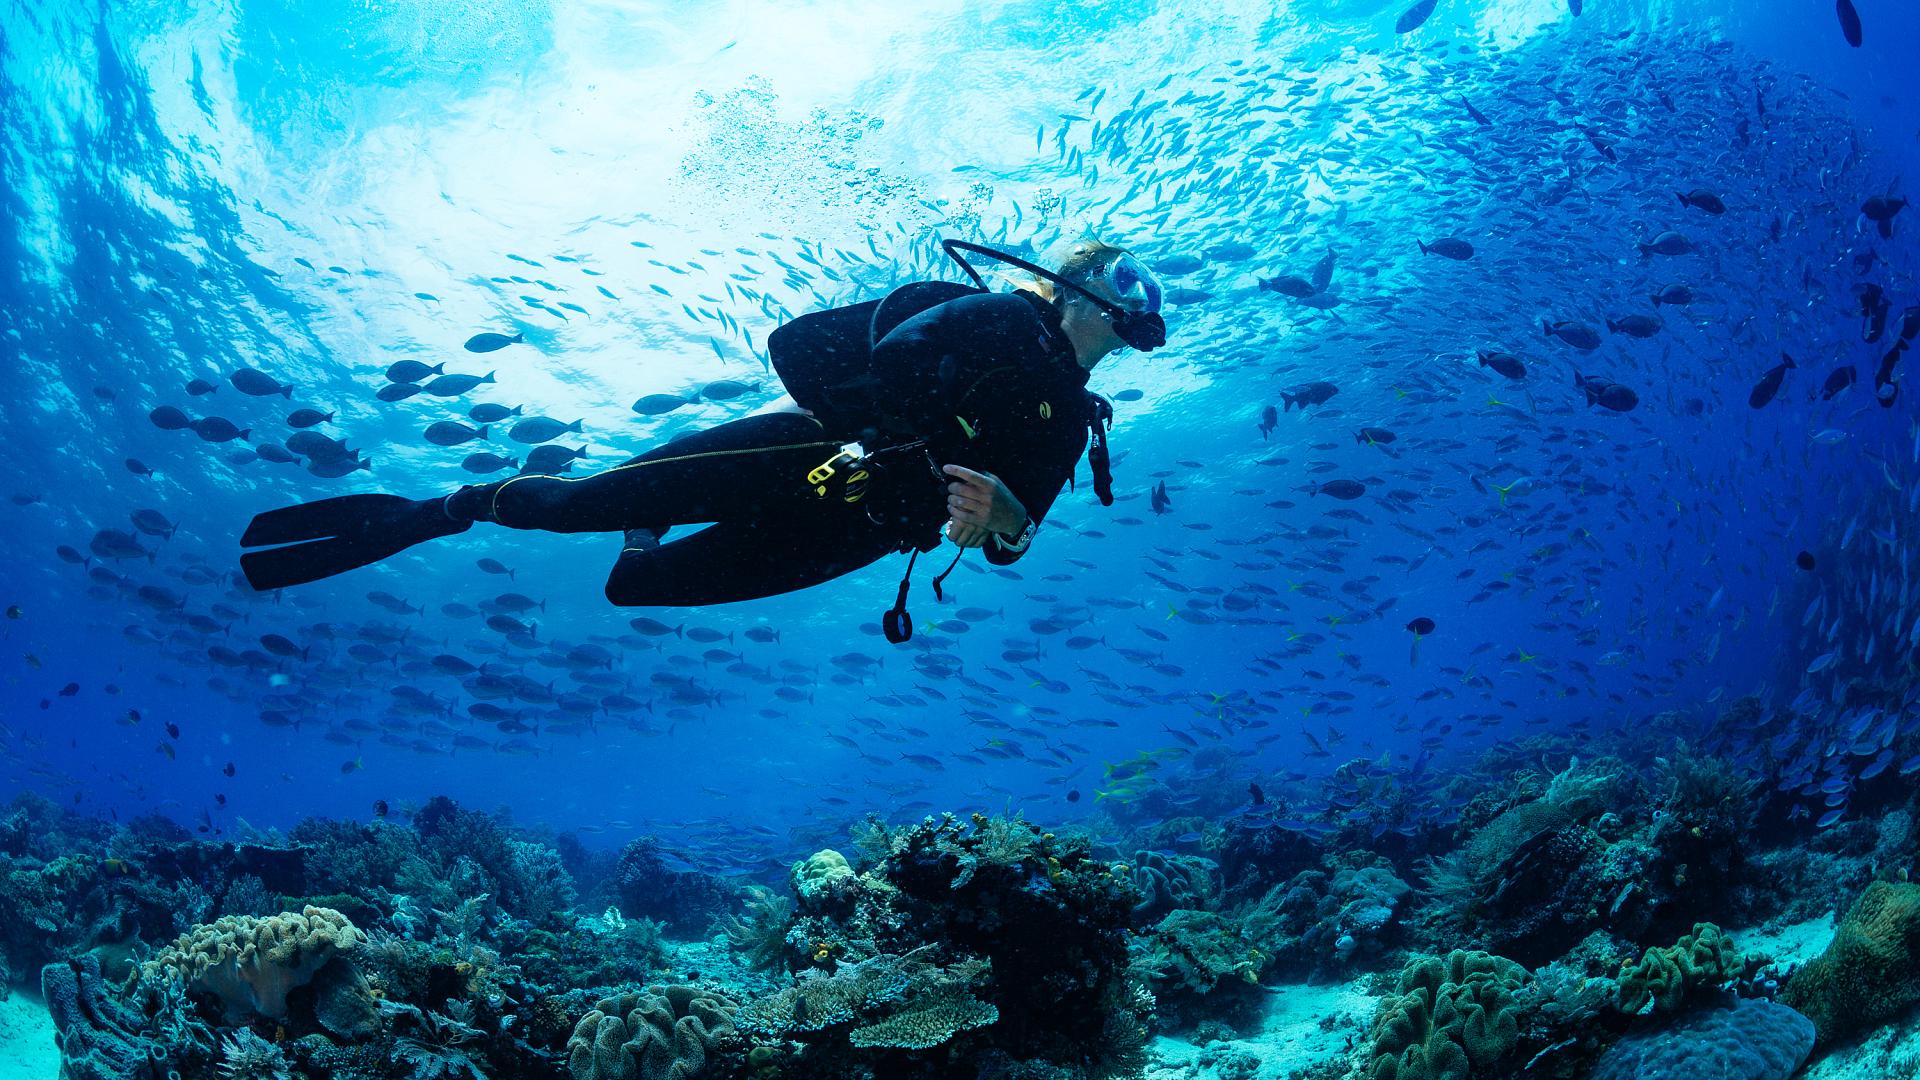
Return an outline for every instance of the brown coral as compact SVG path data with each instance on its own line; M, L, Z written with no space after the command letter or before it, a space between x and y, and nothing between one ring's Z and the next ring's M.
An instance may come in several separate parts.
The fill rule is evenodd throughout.
M726 996L691 985L656 985L639 994L625 994L602 1000L580 1020L568 1042L569 1068L575 1080L690 1080L700 1074L716 1042L734 1031L733 1017L738 1004Z
M191 989L215 994L224 1004L228 1023L238 1023L259 1016L279 1019L287 1014L287 992L306 983L336 955L357 949L367 937L337 910L307 906L299 913L288 912L271 916L229 916L195 928L161 951L145 967L155 977L169 970L178 974Z

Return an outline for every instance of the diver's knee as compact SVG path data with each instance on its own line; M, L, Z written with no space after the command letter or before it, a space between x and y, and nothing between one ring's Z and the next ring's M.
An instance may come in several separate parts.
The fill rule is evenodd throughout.
M606 581L604 592L606 598L613 606L624 607L646 606L646 599L632 581L617 570Z

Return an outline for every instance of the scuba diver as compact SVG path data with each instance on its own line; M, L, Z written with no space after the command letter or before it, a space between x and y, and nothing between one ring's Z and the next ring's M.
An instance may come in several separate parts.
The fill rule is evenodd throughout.
M769 358L798 409L754 414L678 438L612 469L586 476L521 475L424 500L377 494L335 497L258 514L241 539L243 572L260 591L315 581L384 559L416 544L466 531L476 522L559 533L621 532L625 542L604 591L619 606L691 606L742 601L799 590L849 573L894 552L914 552L883 628L896 644L912 635L905 603L916 556L939 546L941 531L961 549L982 548L990 564L1009 565L1027 550L1039 524L1087 451L1101 503L1112 503L1106 440L1112 406L1085 387L1094 365L1123 346L1149 351L1165 343L1161 285L1132 253L1090 237L1074 243L1055 272L987 247L949 240L942 245L974 282L921 281L895 288L885 298L799 316L769 335ZM1010 292L992 292L961 250L1013 265L1033 275ZM671 526L709 526L664 543Z

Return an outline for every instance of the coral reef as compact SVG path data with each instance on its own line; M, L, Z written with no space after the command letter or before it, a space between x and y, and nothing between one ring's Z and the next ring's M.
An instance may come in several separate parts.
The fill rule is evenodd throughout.
M98 960L90 953L71 961L47 965L41 972L41 991L53 1020L63 1060L62 1080L165 1080L172 1065L172 1056L166 1046L141 1035L142 1018L103 991Z
M724 882L678 860L654 837L642 837L624 847L608 884L623 913L630 918L649 918L660 922L672 931L691 934L704 932L713 921L723 918L734 906L736 890Z
M1786 985L1781 1000L1812 1019L1822 1046L1871 1026L1920 1000L1920 884L1876 882L1869 886L1844 917L1826 951L1797 971Z
M1176 909L1213 910L1219 903L1219 867L1211 860L1203 857L1144 850L1136 853L1132 866L1133 880L1143 899L1136 909L1136 915L1143 920L1157 919Z

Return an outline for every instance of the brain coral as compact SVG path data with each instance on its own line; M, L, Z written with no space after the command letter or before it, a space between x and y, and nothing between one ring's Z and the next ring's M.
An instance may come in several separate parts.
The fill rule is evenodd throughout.
M1781 999L1813 1020L1822 1044L1859 1031L1920 1000L1920 884L1873 883L1850 909L1825 952L1794 973Z
M689 985L655 985L638 994L631 993L603 999L579 1021L567 1045L570 1070L575 1080L688 1080L699 1075L717 1041L732 1033L736 1002L722 995Z
M1762 1000L1740 1000L1734 1007L1695 1012L1664 1030L1630 1036L1615 1044L1597 1063L1591 1080L1786 1080L1799 1068L1814 1047L1814 1024L1793 1009Z

